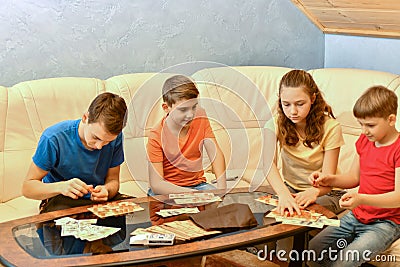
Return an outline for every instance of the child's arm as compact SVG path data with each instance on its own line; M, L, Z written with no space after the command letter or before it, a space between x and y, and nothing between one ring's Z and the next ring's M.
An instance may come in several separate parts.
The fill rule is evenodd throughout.
M284 214L284 212L287 208L291 216L292 215L296 212L300 215L301 213L300 209L296 202L289 191L287 187L284 183L277 168L275 163L273 162L272 161L271 167L268 173L267 178L267 179L269 183L277 194L279 199L279 201L277 209L280 214Z
M359 205L363 205L374 206L382 208L396 208L400 207L400 168L395 168L395 186L394 191L381 194L362 194L355 192L350 192L343 195L340 201L340 205L344 208L348 209L352 209Z
M315 172L310 176L309 181L314 187L327 186L342 188L346 189L347 188L353 188L359 185L359 178L360 174L359 165L359 157L357 153L354 157L350 170L346 173L335 175L330 174L326 174L319 172Z
M22 193L25 197L33 199L42 200L50 198L60 194L69 197L73 199L77 199L83 196L92 190L93 186L85 183L78 178L74 178L64 181L59 182L47 183L42 182L43 177L45 177L48 172L42 169L32 162L29 169L26 177L23 183L22 189Z
M163 163L161 162L150 162L149 160L148 164L149 174L149 185L152 190L155 194L168 194L172 193L193 192L197 190L193 189L179 186L169 182L164 179L163 167Z
M204 146L206 150L207 154L210 159L214 174L215 174L217 182L217 188L220 189L226 189L227 186L226 181L226 165L224 155L218 144L216 139L214 138L208 138L204 140Z
M293 215L295 211L300 215L301 213L300 208L294 199L294 198L285 184L278 170L277 165L278 149L276 143L276 137L275 132L266 127L263 138L264 140L262 150L263 148L263 164L264 166L263 171L269 183L278 196L279 200L277 210L283 215L286 209L289 211L290 215Z

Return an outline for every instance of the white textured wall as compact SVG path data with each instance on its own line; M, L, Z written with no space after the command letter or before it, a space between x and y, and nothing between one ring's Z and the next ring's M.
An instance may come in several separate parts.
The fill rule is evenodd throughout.
M213 61L229 65L272 65L293 67L305 69L323 67L324 55L324 35L288 0L116 0L1 0L0 7L0 85L9 86L21 81L51 77L68 76L96 77L103 79L119 74L136 72L155 71L183 62L199 60Z
M370 37L348 36L338 35L325 35L325 67L330 68L357 68L375 70L389 72L396 74L400 74L400 39L374 38Z

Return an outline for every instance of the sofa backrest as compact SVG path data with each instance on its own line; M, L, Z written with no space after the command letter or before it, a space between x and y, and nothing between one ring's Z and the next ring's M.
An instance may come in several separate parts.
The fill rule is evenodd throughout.
M81 118L83 114L87 109L92 99L98 94L104 91L104 86L102 80L91 78L53 78L24 82L20 83L8 89L6 93L0 92L1 108L7 107L6 112L0 112L1 116L5 114L5 125L4 129L3 148L1 154L4 169L0 181L3 182L0 193L0 200L3 202L21 196L21 187L37 145L39 139L43 130L48 127L62 120Z
M291 69L276 67L221 67L203 69L194 73L190 76L195 81L200 92L200 105L204 107L210 120L218 141L224 153L228 167L228 176L239 176L251 181L255 175L255 171L261 171L262 166L260 140L265 122L271 116L270 107L274 106L277 98L276 90L281 77ZM165 80L175 74L167 73L139 73L121 75L109 78L105 82L106 90L122 95L129 103L128 125L124 130L124 143L126 159L126 165L122 167L121 182L125 179L132 179L140 181L148 181L148 176L146 146L149 130L162 119L165 114L161 107L161 89ZM209 159L205 156L204 167L210 169ZM259 175L260 180L265 176Z
M173 75L168 73L136 73L134 74L127 74L111 77L105 81L106 90L120 95L124 98L128 106L128 118L126 127L124 129L124 143L125 161L121 168L121 182L125 182L131 180L148 182L148 169L146 147L148 134L150 130L165 114L161 107L161 89L165 80ZM142 188L144 192L147 192L147 188Z
M218 142L224 153L228 168L227 175L240 177L250 183L251 187L256 187L264 181L263 169L268 168L265 164L262 153L264 146L271 151L275 148L274 144L264 144L263 140L264 132L264 125L272 116L276 109L277 91L281 77L292 69L280 67L256 66L247 66L243 67L225 67L204 69L197 72L192 75L198 84L202 97L212 99L205 108L209 117L214 122L213 126Z
M7 189L5 187L5 182L4 175L5 169L4 160L5 150L4 152L5 144L5 130L7 111L7 105L8 101L7 88L2 86L0 86L0 203L2 202L4 193Z
M320 69L310 70L309 72L313 77L319 88L323 93L325 100L330 104L337 119L341 124L345 141L345 145L341 149L339 160L339 169L342 171L347 171L351 165L355 152L355 143L361 133L361 127L353 116L352 111L354 105L356 101L362 94L365 90L374 85L382 85L394 91L398 94L400 85L400 75L377 71L356 69L335 68ZM396 126L400 126L399 118Z
M0 87L0 203L21 196L21 187L42 131L49 126L63 120L80 118L87 109L90 102L97 94L107 91L122 95L128 104L128 123L124 131L125 162L121 167L121 182L134 180L146 182L148 177L146 146L149 131L165 114L161 107L161 89L165 80L175 74L167 73L137 73L114 76L104 81L92 78L57 78L23 82L10 88ZM276 110L276 105L279 81L291 68L260 66L244 67L230 67L208 68L197 71L191 75L200 90L200 104L205 108L219 143L225 155L228 168L228 176L240 176L254 186L263 182L264 176L262 172L264 162L261 157L262 149L260 140L264 133L263 125ZM355 153L354 144L361 130L352 115L352 108L356 100L368 87L378 84L383 85L394 91L399 95L400 79L399 75L382 72L353 69L316 69L310 71L341 124L346 144L341 150L339 167L346 172ZM209 167L209 163L206 159L204 167ZM400 119L397 125L400 130Z

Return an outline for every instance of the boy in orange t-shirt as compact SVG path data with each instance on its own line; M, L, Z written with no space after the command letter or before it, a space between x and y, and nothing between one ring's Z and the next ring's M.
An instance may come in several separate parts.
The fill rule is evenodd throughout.
M208 118L204 109L198 107L198 98L199 92L194 82L187 77L182 75L175 75L165 81L162 91L163 97L162 109L168 114L151 130L147 146L147 151L149 162L149 188L148 195L188 192L199 190L203 190L216 189L213 185L207 183L204 174L202 162L203 145L210 159L213 170L217 178L217 185L218 189L226 189L226 168L224 155L219 147L211 128Z

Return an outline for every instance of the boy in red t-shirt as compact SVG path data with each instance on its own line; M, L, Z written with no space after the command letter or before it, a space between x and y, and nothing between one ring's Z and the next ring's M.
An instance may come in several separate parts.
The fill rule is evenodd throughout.
M396 93L382 86L373 86L366 91L357 101L353 109L353 113L362 127L362 134L356 143L357 154L348 173L337 175L326 175L316 172L310 177L310 182L315 186L330 186L344 188L351 188L359 186L358 191L351 191L343 195L340 201L341 207L351 210L340 221L340 227L329 226L310 241L310 250L315 251L317 259L308 263L309 266L359 266L364 262L372 260L391 245L394 241L400 237L400 142L399 133L395 127L398 103Z
M151 130L148 141L147 147L147 151L149 162L149 188L148 195L186 192L190 192L198 190L204 190L215 189L215 187L207 183L204 174L202 162L202 152L204 147L211 161L212 168L217 178L217 185L218 189L226 189L226 178L225 174L226 168L224 155L219 147L211 128L210 124L204 109L198 107L198 98L199 92L194 82L187 77L182 75L175 75L165 81L162 91L163 101L162 108L166 112L166 116Z

